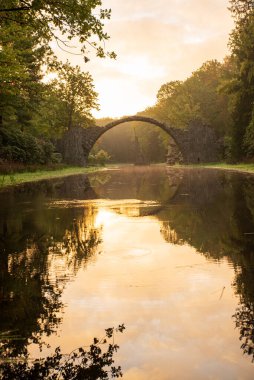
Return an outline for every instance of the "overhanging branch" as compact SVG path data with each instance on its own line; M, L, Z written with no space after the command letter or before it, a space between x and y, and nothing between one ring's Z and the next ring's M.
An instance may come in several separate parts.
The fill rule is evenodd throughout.
M22 6L24 7L9 8L3 9L5 8L0 9L0 13L9 12L24 11L29 10L33 7L29 6Z

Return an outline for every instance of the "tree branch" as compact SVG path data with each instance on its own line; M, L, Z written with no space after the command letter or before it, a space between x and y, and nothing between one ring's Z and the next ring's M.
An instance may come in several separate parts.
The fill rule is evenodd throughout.
M4 9L0 9L0 13L6 12L10 12L23 11L29 10L33 7L31 6L22 6L24 7L8 8Z

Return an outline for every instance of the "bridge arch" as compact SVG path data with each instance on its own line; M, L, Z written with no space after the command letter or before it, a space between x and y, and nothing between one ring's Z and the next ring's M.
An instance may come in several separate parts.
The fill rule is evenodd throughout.
M169 134L171 133L170 128L164 123L158 121L154 119L149 117L137 116L131 116L127 117L124 117L120 119L116 120L113 121L105 125L103 128L105 131L105 132L120 124L128 122L137 121L145 122L148 123L153 124L159 127Z
M197 122L190 124L187 129L177 129L155 119L143 116L128 116L113 121L101 127L95 125L88 128L76 127L66 132L59 144L60 150L63 156L64 163L65 162L72 165L78 165L82 166L86 165L90 151L98 139L105 133L111 129L121 124L134 121L139 121L149 123L159 127L164 131L170 135L178 147L182 155L184 163L211 162L218 161L219 157L218 150L218 142L214 133L211 129Z
M100 134L95 142L104 134L108 131L117 126L121 124L133 122L137 121L151 124L157 126L170 136L172 140L169 144L172 150L172 146L175 152L180 152L180 147L175 137L174 132L169 126L164 123L152 118L143 116L129 116L110 122L103 127L100 127ZM180 155L181 157L181 152Z

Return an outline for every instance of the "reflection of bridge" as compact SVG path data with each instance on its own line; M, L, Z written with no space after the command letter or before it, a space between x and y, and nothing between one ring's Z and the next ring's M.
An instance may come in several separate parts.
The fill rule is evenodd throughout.
M201 124L196 122L189 125L188 129L178 129L167 125L152 118L140 116L128 116L112 122L103 127L93 126L88 128L76 127L66 132L59 144L59 148L63 156L64 162L74 165L86 165L89 154L96 141L106 132L120 124L135 121L137 121L149 123L159 127L172 137L179 149L182 155L184 163L211 162L218 161L218 142L214 133L213 130Z

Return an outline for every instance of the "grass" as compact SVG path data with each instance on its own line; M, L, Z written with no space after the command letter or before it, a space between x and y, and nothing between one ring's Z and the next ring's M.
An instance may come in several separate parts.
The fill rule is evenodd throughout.
M62 177L80 174L84 174L89 173L95 171L102 170L102 167L67 167L54 170L41 170L33 172L12 173L6 174L0 174L0 188L16 185L23 183L31 182Z
M210 163L186 165L179 165L182 167L201 168L205 168L218 169L236 171L250 173L254 173L254 163L246 163L232 164L228 164L223 162L220 162L216 163Z

